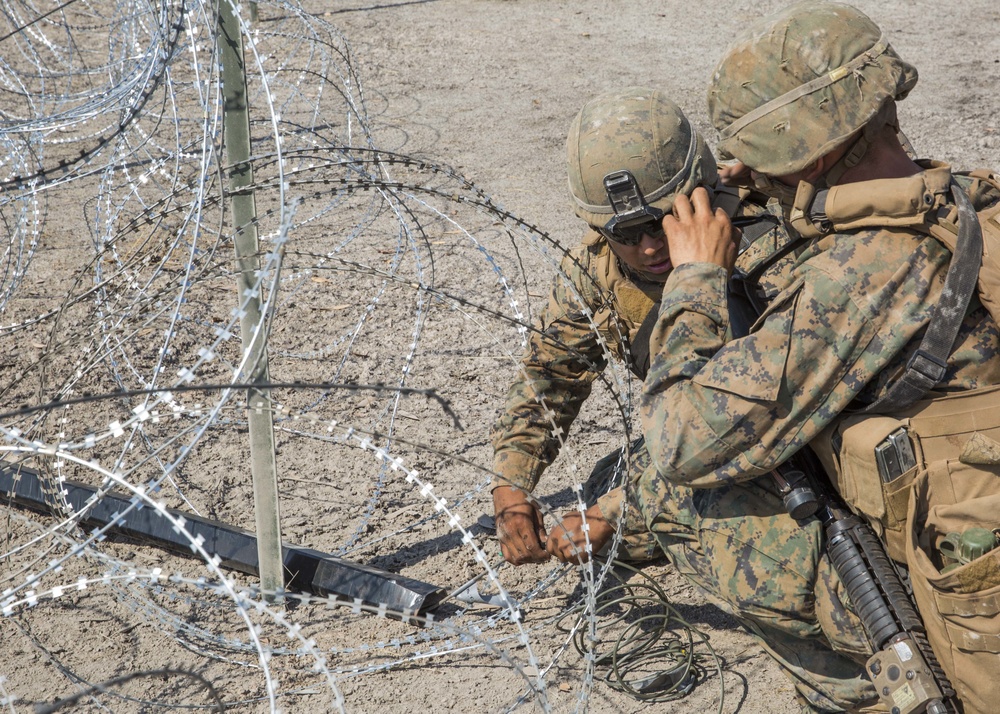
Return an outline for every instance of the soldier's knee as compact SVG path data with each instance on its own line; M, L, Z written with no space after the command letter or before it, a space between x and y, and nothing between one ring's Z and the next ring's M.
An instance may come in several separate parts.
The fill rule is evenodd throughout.
M716 594L731 604L734 609L758 620L771 621L772 626L804 637L818 634L814 616L814 566L809 562L791 563L788 551L775 541L774 549L762 550L758 540L741 539L729 531L701 531L701 542L708 562L711 566Z

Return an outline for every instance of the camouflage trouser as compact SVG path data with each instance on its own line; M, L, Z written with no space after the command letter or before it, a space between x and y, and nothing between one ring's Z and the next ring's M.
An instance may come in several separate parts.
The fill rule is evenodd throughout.
M648 529L626 520L627 537L635 544L645 543L651 535L679 573L687 577L748 630L791 679L805 711L830 712L853 710L876 699L875 690L864 674L864 663L872 651L859 619L843 605L846 597L825 551L821 526L814 518L800 525L788 515L771 481L764 479L713 489L693 489L669 483L654 473L647 451L639 444L629 466L629 511L641 514Z

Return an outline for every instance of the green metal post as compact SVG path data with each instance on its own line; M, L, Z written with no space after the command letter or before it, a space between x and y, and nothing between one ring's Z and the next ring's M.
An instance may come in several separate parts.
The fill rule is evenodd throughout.
M260 294L253 291L260 264L258 256L258 239L252 165L250 161L250 130L242 36L231 0L219 0L219 48L222 59L222 76L224 107L224 139L227 161L230 167L229 186L231 193L237 273L238 302L243 313L240 319L242 346L252 373L247 376L251 382L266 383L269 379L267 347L264 330L255 330L261 319ZM260 579L262 589L270 601L275 599L274 593L284 587L273 424L270 395L266 389L248 391L248 416Z

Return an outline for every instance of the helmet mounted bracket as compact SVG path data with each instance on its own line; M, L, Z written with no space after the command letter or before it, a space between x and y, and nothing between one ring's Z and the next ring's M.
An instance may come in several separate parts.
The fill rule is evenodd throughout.
M636 230L649 224L658 224L664 215L662 210L648 205L633 174L627 170L618 170L605 175L603 182L610 204L615 214L603 227L602 232L613 240L626 245L635 245L639 243L643 232L653 232L648 229L644 230Z

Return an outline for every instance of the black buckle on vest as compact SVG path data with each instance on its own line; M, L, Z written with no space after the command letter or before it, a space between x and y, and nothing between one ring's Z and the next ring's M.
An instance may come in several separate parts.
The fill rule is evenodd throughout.
M922 350L918 349L911 357L907 365L907 371L914 371L929 381L933 384L939 383L945 376L947 367L945 362L930 354Z

